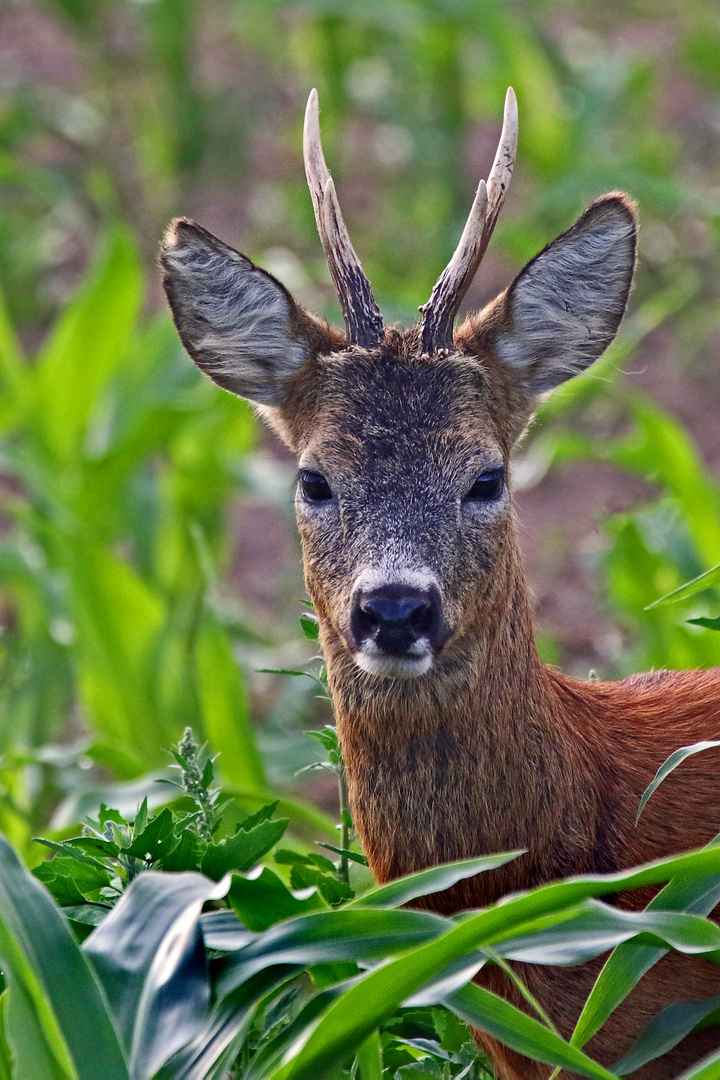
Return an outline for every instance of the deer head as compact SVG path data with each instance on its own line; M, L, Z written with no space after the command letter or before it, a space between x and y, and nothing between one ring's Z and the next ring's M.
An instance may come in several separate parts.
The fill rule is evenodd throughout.
M300 307L279 281L191 221L175 220L161 249L166 291L181 340L196 364L222 387L251 401L297 455L299 468L296 504L308 588L318 613L325 652L348 671L374 679L432 678L463 666L503 607L512 602L521 579L514 535L508 467L512 448L525 429L539 397L590 366L612 341L624 312L633 274L636 230L632 205L622 193L597 199L572 227L538 254L495 301L452 330L459 305L479 265L502 206L515 159L517 116L514 93L509 89L498 152L487 184L481 181L459 246L422 309L421 323L410 330L383 329L381 315L347 232L320 145L317 96L313 90L307 107L304 141L306 170L319 232L347 325L344 335Z

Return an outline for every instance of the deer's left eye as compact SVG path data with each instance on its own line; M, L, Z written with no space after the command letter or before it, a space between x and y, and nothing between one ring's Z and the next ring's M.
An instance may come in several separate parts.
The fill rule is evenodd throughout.
M476 479L464 498L465 501L485 502L497 500L502 494L505 486L505 469L500 466L486 471Z

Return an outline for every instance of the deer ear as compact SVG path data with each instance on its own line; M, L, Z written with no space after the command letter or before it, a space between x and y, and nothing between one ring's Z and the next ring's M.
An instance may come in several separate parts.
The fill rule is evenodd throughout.
M263 405L280 406L286 396L289 383L311 356L334 351L347 346L345 338L302 309L279 281L195 223L179 218L170 226L161 248L161 261L164 271L163 283L178 332L184 346L195 363L224 389Z
M612 194L597 200L570 229L551 243L522 270L505 295L503 315L499 322L495 348L500 359L519 376L524 390L533 396L544 393L585 370L601 355L614 338L626 306L635 263L636 225L632 204L622 194Z

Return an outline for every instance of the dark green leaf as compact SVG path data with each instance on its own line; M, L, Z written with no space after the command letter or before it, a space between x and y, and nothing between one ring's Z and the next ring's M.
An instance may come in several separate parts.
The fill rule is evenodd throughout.
M720 617L712 618L699 617L701 618L690 619L686 621L690 624L697 625L711 630L720 631Z
M710 1019L720 1019L720 994L710 998L672 1004L657 1014L636 1040L629 1052L613 1066L613 1072L620 1076L630 1073L672 1049L699 1024Z
M234 910L243 924L253 931L263 931L283 920L325 907L316 892L305 899L298 899L273 871L265 867L258 878L248 879L234 874L228 898Z
M285 832L289 819L281 819L277 821L264 821L248 831L240 831L233 836L209 845L202 858L201 865L202 873L218 881L227 873L233 871L245 872L250 869L275 845Z
M129 1080L125 1060L94 973L74 940L69 926L43 887L21 864L4 838L0 836L0 953L3 968L10 977L11 993L21 997L26 1015L40 1013L48 1049L59 1064L73 1062L67 1072L81 1080Z
M208 1020L210 1013L210 989L204 945L200 927L200 913L204 901L223 896L230 882L219 885L194 873L165 874L147 871L136 878L110 914L84 943L83 948L101 979L116 1027L129 1058L132 1076L153 1076L170 1056L191 1040Z
M166 808L148 822L147 826L134 838L129 846L123 849L123 854L143 860L155 861L160 859L167 852L171 851L175 842L174 829L175 821L170 808Z

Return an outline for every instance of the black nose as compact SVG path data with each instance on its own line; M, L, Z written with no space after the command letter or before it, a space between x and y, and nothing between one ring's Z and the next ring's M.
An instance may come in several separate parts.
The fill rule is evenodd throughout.
M431 649L436 650L441 644L441 632L442 616L440 596L437 588L422 590L400 584L388 584L369 591L359 590L354 597L351 618L351 628L354 639L358 646L371 641L384 653L399 655L408 653L419 640L426 639Z

